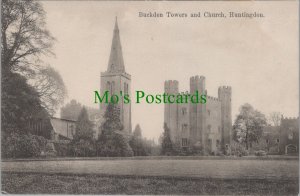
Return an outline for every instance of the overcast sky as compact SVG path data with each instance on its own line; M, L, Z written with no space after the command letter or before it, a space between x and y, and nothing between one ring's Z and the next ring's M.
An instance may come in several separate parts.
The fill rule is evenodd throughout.
M298 14L298 1L250 2L238 2L234 1L226 2L151 2L65 1L42 1L47 14L47 24L48 28L57 40L54 50L57 58L45 60L52 66L59 71L63 78L68 91L68 100L75 99L83 104L93 107L98 108L94 103L94 90L100 90L100 73L107 69L115 18L118 15L118 20L126 72L132 75L132 92L139 90L154 94L163 93L163 87L164 81L169 79L178 80L180 84L180 91L189 90L189 77L197 75L202 75L206 77L206 88L210 96L217 96L217 88L222 85L232 86L232 101L233 121L237 115L239 106L245 103L249 103L266 115L273 111L278 111L289 117L298 116ZM133 128L139 122L145 137L157 139L163 130L163 105L133 104L132 103L132 116ZM139 11L144 12L154 11L163 13L167 11L188 13L209 11L216 12L242 11L263 13L266 17L257 19L203 18L138 18Z

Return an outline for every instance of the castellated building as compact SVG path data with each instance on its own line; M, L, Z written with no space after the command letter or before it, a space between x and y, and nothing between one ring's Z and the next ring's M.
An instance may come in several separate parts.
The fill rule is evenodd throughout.
M207 96L207 102L204 104L195 104L191 103L183 104L165 104L164 113L164 121L170 129L171 139L174 143L179 144L182 148L186 148L194 146L198 146L202 149L204 154L210 154L220 152L225 153L229 148L231 141L232 120L231 107L231 87L227 86L218 87L218 97ZM192 94L198 91L200 95L204 94L207 95L207 91L205 87L205 76L196 76L190 78L190 92L184 92ZM170 80L169 81L165 81L164 88L165 93L172 94L179 94L179 85L177 80Z
M131 94L131 75L126 73L124 63L121 44L117 19L116 20L115 25L113 33L112 43L110 55L107 69L105 72L101 72L101 77L100 92L102 96L106 92L104 91L109 91L110 95L115 94L120 94L120 90L124 94ZM120 119L124 127L124 131L129 134L132 130L131 119L131 103L127 104L124 104L123 95L118 104L120 109ZM100 105L100 109L102 116L105 114L106 109L109 104L102 102Z

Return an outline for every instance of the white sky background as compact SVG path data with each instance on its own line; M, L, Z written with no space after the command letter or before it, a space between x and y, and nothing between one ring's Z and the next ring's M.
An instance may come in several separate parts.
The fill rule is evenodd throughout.
M47 24L48 28L57 40L54 50L57 58L45 60L52 66L59 71L63 78L68 91L68 100L75 99L83 104L93 107L98 108L94 101L94 90L100 90L100 72L105 71L107 67L116 15L118 20L126 72L132 75L132 99L136 90L143 90L147 93L157 94L163 92L163 85L165 80L174 79L178 80L180 91L189 90L189 77L197 75L202 75L206 77L206 88L210 96L217 96L217 87L223 85L232 86L232 107L234 120L240 106L245 103L249 103L266 115L273 111L279 111L286 116L298 117L298 73L298 1L248 2L206 2L138 2L78 1L42 1L47 14ZM133 128L139 122L145 137L157 139L163 130L163 104L136 104L132 102L132 116ZM166 11L191 13L208 11L213 12L223 11L225 14L229 11L254 11L263 13L265 18L250 19L210 18L138 18L138 11L146 12L153 11L165 13Z

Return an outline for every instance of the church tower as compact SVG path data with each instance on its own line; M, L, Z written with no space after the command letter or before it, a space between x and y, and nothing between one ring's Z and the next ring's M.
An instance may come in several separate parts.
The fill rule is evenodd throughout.
M110 96L111 95L115 94L119 95L120 99L118 103L120 110L120 119L124 127L124 131L127 133L131 133L132 128L131 125L131 103L124 103L123 96L120 96L120 92L122 92L122 95L127 94L131 97L131 75L126 73L124 63L120 38L118 24L116 18L112 41L111 50L108 64L107 71L101 73L101 78L100 91L102 96L106 92L104 91L109 91ZM101 113L104 115L108 104L103 102L100 106Z

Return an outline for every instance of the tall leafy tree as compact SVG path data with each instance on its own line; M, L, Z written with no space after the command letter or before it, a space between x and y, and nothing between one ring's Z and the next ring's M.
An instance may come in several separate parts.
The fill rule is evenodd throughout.
M40 2L32 0L24 0L20 1L10 0L3 0L1 3L1 40L1 52L2 82L3 86L11 84L4 80L5 76L11 73L18 73L21 75L26 77L26 82L35 88L37 95L41 101L41 105L46 109L49 114L53 115L54 112L63 101L66 94L66 90L63 81L58 72L51 68L44 65L41 57L47 55L55 55L52 51L52 47L55 39L54 38L47 29L45 20L46 14ZM8 88L16 88L16 86L8 86ZM19 105L17 106L21 108L23 106ZM4 104L10 104L5 102L4 102Z
M282 117L282 114L279 112L273 112L269 114L268 119L269 123L273 126L277 126L276 127L280 126L281 121Z
M75 131L74 140L78 140L83 139L88 140L92 140L94 136L93 124L89 119L87 111L85 107L83 107L80 113L76 122L76 127Z
M265 115L260 112L256 110L249 104L245 104L240 107L240 112L237 117L234 123L233 128L233 139L238 142L244 144L245 144L247 150L248 150L251 143L259 141L259 140L262 135L264 126L266 126L267 123Z
M101 133L99 136L97 143L97 152L99 156L122 156L120 157L128 156L132 156L133 154L131 147L129 146L128 139L124 132L121 130L123 130L123 126L120 120L120 111L117 105L111 104L110 103L107 107L104 117L105 119L103 123L100 128Z
M135 157L136 156L145 156L147 155L146 148L146 139L145 142L142 138L142 132L141 128L139 124L137 124L133 132L133 134L129 142L130 145L133 151Z
M53 55L52 49L54 38L47 29L45 21L46 14L40 2L32 0L14 1L16 0L3 0L1 4L2 10L1 20L2 46L2 55L1 62L3 70L17 71L31 75L33 73L35 68L41 64L41 55Z
M93 123L89 120L87 110L83 107L80 113L76 122L76 125L75 134L71 143L72 149L74 153L75 156L93 156L95 153L95 143L94 138Z
M1 106L2 132L6 134L13 132L17 132L22 131L23 133L27 133L30 131L29 126L29 122L31 119L44 118L48 118L47 112L42 108L40 100L36 91L33 87L29 86L26 82L26 78L17 73L7 73L2 79L2 94L1 96L2 102Z
M102 132L103 131L106 131L112 133L110 132L118 131L122 131L124 127L123 126L120 120L120 110L118 106L113 104L108 104L106 111L104 115L104 121L100 128Z
M137 138L142 138L142 132L141 128L139 124L137 124L133 132L133 136Z
M81 111L83 106L80 103L73 99L73 100L70 101L70 103L68 103L64 106L61 109L61 110L60 114L61 118L72 120L77 120L80 112Z
M41 105L48 111L50 115L54 115L59 106L63 103L65 98L67 94L67 91L62 78L58 71L57 71L53 68L49 66L45 66L47 67L43 67L38 70L33 78L29 80L29 83L35 88L38 93L39 97L41 101Z
M170 133L170 129L168 127L166 123L164 123L164 131L162 137L161 150L161 154L164 155L168 155L172 154L174 150L173 149L173 145L171 139Z

